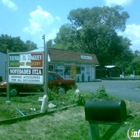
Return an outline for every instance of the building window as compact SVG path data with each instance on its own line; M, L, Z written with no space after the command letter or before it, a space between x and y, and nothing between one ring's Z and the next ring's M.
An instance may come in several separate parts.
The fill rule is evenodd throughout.
M64 72L64 77L66 78L70 78L70 66L66 66Z
M58 79L53 73L49 73L48 76L48 80L58 80Z
M55 65L51 64L49 66L49 71L54 71L54 66Z

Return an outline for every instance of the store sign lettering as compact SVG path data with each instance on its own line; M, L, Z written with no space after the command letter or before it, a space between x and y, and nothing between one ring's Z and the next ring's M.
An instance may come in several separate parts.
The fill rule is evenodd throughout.
M44 83L43 72L43 63L44 56L43 52L40 52L36 53L9 53L9 59L8 63L9 65L8 70L9 78L9 83L14 83L37 84L42 84Z

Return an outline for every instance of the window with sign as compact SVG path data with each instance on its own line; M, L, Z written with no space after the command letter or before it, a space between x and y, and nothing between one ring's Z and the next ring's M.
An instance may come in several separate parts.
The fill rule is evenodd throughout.
M52 73L48 73L48 80L58 80L58 78Z
M49 66L49 71L53 71L54 70L54 66L55 65L51 64Z

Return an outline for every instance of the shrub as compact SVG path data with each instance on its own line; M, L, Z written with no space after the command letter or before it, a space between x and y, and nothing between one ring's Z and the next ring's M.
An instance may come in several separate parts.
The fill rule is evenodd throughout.
M58 96L57 89L54 89L52 90L48 88L48 91L49 101L56 100L58 100Z
M102 86L98 88L96 92L96 97L100 99L107 99L109 97L106 91L104 86Z

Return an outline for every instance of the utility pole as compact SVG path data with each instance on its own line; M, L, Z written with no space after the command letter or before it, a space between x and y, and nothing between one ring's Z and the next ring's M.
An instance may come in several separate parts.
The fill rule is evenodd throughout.
M11 103L10 98L10 91L9 78L9 50L7 48L7 61L6 70L6 74L7 88L7 99L6 103L9 104Z
M43 35L42 38L44 41L44 93L41 109L41 113L45 112L46 108L48 104L48 52L47 45L45 43L45 35Z

